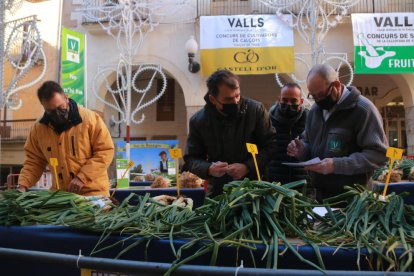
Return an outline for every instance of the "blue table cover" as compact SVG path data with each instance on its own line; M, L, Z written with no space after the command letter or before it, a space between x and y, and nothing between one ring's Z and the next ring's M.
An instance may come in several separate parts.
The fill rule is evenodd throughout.
M100 234L72 229L64 226L15 226L11 227L0 227L0 247L42 251L78 255L80 249L83 256L88 256L100 237ZM77 267L63 269L57 265L37 263L25 261L23 266L21 261L0 259L0 267L3 275L80 275ZM334 254L336 247L321 247L320 251L327 270L357 270L357 249L340 249ZM235 267L240 265L240 260L244 260L244 266L253 267L252 259L247 249L231 247L224 247L219 250L217 265ZM154 240L149 243L147 261L170 263L175 260L168 240ZM314 269L301 261L288 250L279 259L279 267L289 269ZM144 261L146 242L144 242L121 257L123 259ZM303 257L317 263L316 256L311 246L296 246ZM253 253L257 267L266 267L266 260L261 260L265 249L264 245L257 245L257 250ZM113 258L123 249L119 246L100 253L95 256L99 257ZM210 256L205 256L194 260L189 264L209 265ZM201 243L190 250L184 252L183 257L194 254L201 245ZM108 245L117 241L126 236L114 235L109 238ZM368 267L365 257L361 255L361 268L368 271ZM174 245L176 250L187 241L185 240L175 240ZM134 239L124 243L124 248L139 239ZM279 252L284 251L284 246L279 246ZM361 253L366 254L365 249Z
M131 181L130 180L129 185L133 187L139 186L143 187L142 186L146 187L147 186L151 186L152 182L150 181Z
M408 196L404 197L404 203L414 205L414 182L399 182L397 183L389 183L387 190L387 194L394 192L398 194L405 192L409 192L410 193ZM385 184L381 183L377 183L375 184L374 185L374 191L382 192L384 188Z

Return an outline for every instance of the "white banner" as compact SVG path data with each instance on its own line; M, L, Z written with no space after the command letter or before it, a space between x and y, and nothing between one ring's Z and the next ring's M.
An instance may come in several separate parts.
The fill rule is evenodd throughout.
M292 19L292 15L284 15L282 19L275 15L237 15L235 16L202 16L200 19L201 32L200 43L200 49L236 48L255 48L282 46L294 47L293 32L291 27Z
M292 20L292 15L283 15L281 19L275 15L236 15L234 16L204 16L200 18L200 43L201 65L202 71L204 75L208 75L219 69L226 69L238 74L260 74L283 73L289 73L294 71L294 41L293 30L291 26Z

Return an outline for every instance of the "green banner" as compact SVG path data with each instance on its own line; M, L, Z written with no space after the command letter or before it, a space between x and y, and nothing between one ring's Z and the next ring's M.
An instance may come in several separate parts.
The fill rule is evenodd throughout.
M376 52L381 53L376 57L368 57L363 58L355 59L355 73L365 74L380 73L388 74L413 73L414 71L414 46L392 46L388 47L381 47L384 49ZM354 47L355 53L360 52L367 52L366 47Z
M352 20L354 43L354 57L355 73L366 74L399 74L414 73L414 13L378 13L374 14L351 14Z
M117 184L118 188L128 188L129 186L129 172L124 173L127 170L128 166L128 160L124 159L116 159L117 177Z
M85 95L85 34L81 33L62 27L61 58L61 81L64 92L69 95L70 98L76 101L80 106L86 106Z

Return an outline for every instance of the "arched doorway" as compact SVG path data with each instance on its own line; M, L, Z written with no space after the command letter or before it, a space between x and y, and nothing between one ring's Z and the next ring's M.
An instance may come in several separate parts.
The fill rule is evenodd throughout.
M163 96L157 102L142 110L145 117L144 122L138 125L131 123L131 140L179 140L180 147L184 147L187 135L187 120L184 95L180 83L170 74L164 70L167 76L167 87ZM112 136L115 140L124 138L126 132L124 123L120 124L116 124L112 119L119 120L120 116L119 112L106 105L103 107L104 119L108 126ZM162 83L161 79L156 79L147 94L143 102L146 102L155 97L161 89ZM136 80L135 84L138 89L142 89L147 86L148 82L152 75L151 71L140 75ZM132 92L132 111L136 106L142 95ZM107 90L105 96L105 100L114 104L114 98ZM141 118L141 112L136 114L135 119L138 120ZM116 88L115 77L111 87Z
M372 101L382 115L384 128L390 146L404 149L407 150L407 139L405 113L405 106L399 86L392 78L386 75L355 75L354 78L353 85L359 89L363 95Z

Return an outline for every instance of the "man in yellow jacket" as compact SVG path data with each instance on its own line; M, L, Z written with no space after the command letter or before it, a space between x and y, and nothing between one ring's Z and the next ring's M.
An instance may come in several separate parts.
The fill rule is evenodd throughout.
M110 133L100 116L94 112L79 106L65 94L58 83L46 80L38 90L37 94L40 101L45 110L43 117L33 126L24 147L26 156L18 181L20 191L24 192L38 181L51 158L57 158L58 162L57 173L59 189L83 195L102 195L109 196L109 181L107 170L114 156L114 145ZM52 191L57 189L55 174L53 177Z

